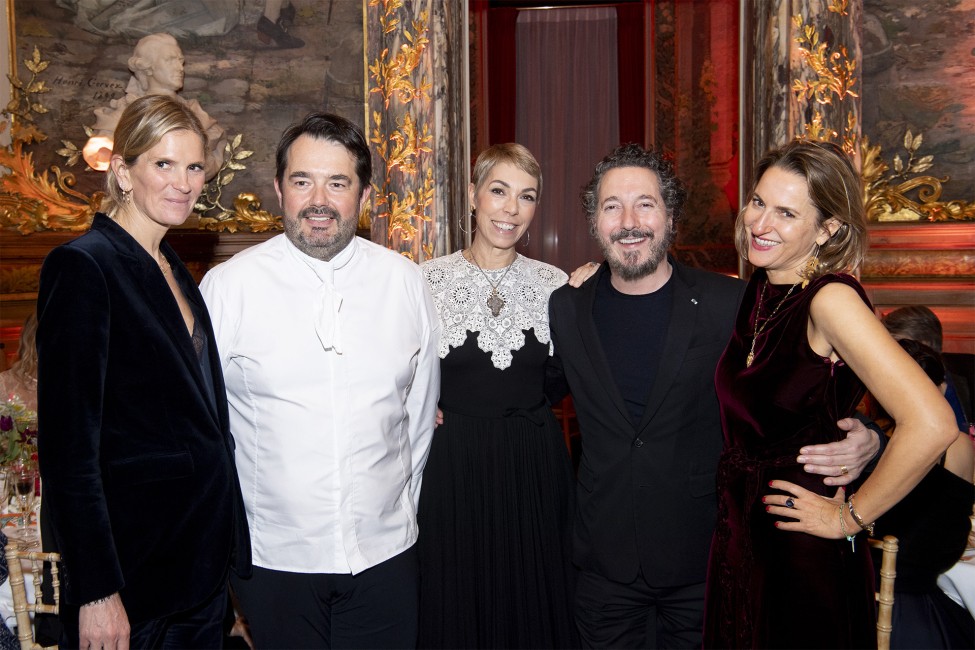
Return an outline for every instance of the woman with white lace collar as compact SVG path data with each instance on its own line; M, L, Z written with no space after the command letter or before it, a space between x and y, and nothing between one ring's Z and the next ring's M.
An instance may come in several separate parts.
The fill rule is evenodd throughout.
M570 556L573 475L560 430L544 394L545 368L552 351L548 322L548 296L566 281L566 274L553 266L521 256L516 249L535 215L543 184L538 162L524 146L510 143L492 146L478 156L469 188L473 234L471 247L422 265L444 330L440 347L442 424L436 430L424 476L418 514L421 579L419 647L566 647L576 645L572 608L572 570Z

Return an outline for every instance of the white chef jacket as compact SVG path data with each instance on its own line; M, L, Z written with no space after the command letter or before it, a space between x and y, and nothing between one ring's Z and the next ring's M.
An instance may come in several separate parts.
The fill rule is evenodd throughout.
M432 436L439 389L439 322L420 268L399 254L357 237L329 263L302 254L283 234L240 253L207 273L200 287L211 314L227 390L231 428L236 444L236 459L252 542L255 566L299 573L359 573L408 549L417 539L416 513L422 473Z

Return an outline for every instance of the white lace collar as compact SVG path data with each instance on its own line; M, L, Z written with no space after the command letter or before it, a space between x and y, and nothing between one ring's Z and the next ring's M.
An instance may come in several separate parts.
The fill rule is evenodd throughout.
M450 349L464 344L468 331L477 333L479 348L490 354L494 366L502 370L510 366L513 352L522 348L525 342L524 331L532 329L540 342L549 344L550 355L552 350L548 319L548 301L550 293L567 281L567 275L556 267L518 255L505 276L505 269L481 271L463 257L461 251L423 263L422 268L430 288L443 329L439 352L440 359L446 357ZM494 283L498 282L497 291L505 303L497 317L493 316L486 302L493 289L484 274Z

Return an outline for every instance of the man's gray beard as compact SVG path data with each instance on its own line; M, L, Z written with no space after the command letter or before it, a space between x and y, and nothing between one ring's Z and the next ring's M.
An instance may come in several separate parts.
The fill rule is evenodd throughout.
M299 216L296 220L284 220L285 233L291 243L302 252L311 257L324 261L329 261L344 249L354 238L357 224L355 220L338 218L337 223L338 227L335 234L320 243L312 243L307 240L301 230L301 224L303 217Z
M648 258L638 265L626 264L627 259L637 259L642 251L634 251L624 254L621 260L612 248L612 235L609 241L599 240L599 244L613 274L625 281L635 281L649 276L656 272L659 266L666 258L667 252L675 237L675 230L672 225L668 225L664 239L658 241L653 232L648 233L651 248Z

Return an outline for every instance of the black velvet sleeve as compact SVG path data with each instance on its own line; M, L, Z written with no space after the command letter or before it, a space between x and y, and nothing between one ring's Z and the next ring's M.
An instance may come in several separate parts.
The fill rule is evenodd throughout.
M103 486L99 452L110 329L110 293L102 268L90 254L76 247L60 247L50 253L42 268L38 304L38 441L41 476L43 481L43 506L53 522L57 546L62 554L66 602L79 605L107 596L120 590L124 583L113 537Z
M860 481L861 482L874 471L880 458L884 452L888 443L888 438L878 425L869 417L857 411L853 416L866 426L865 427L878 436L880 444L879 450L871 461L867 465L861 474Z

